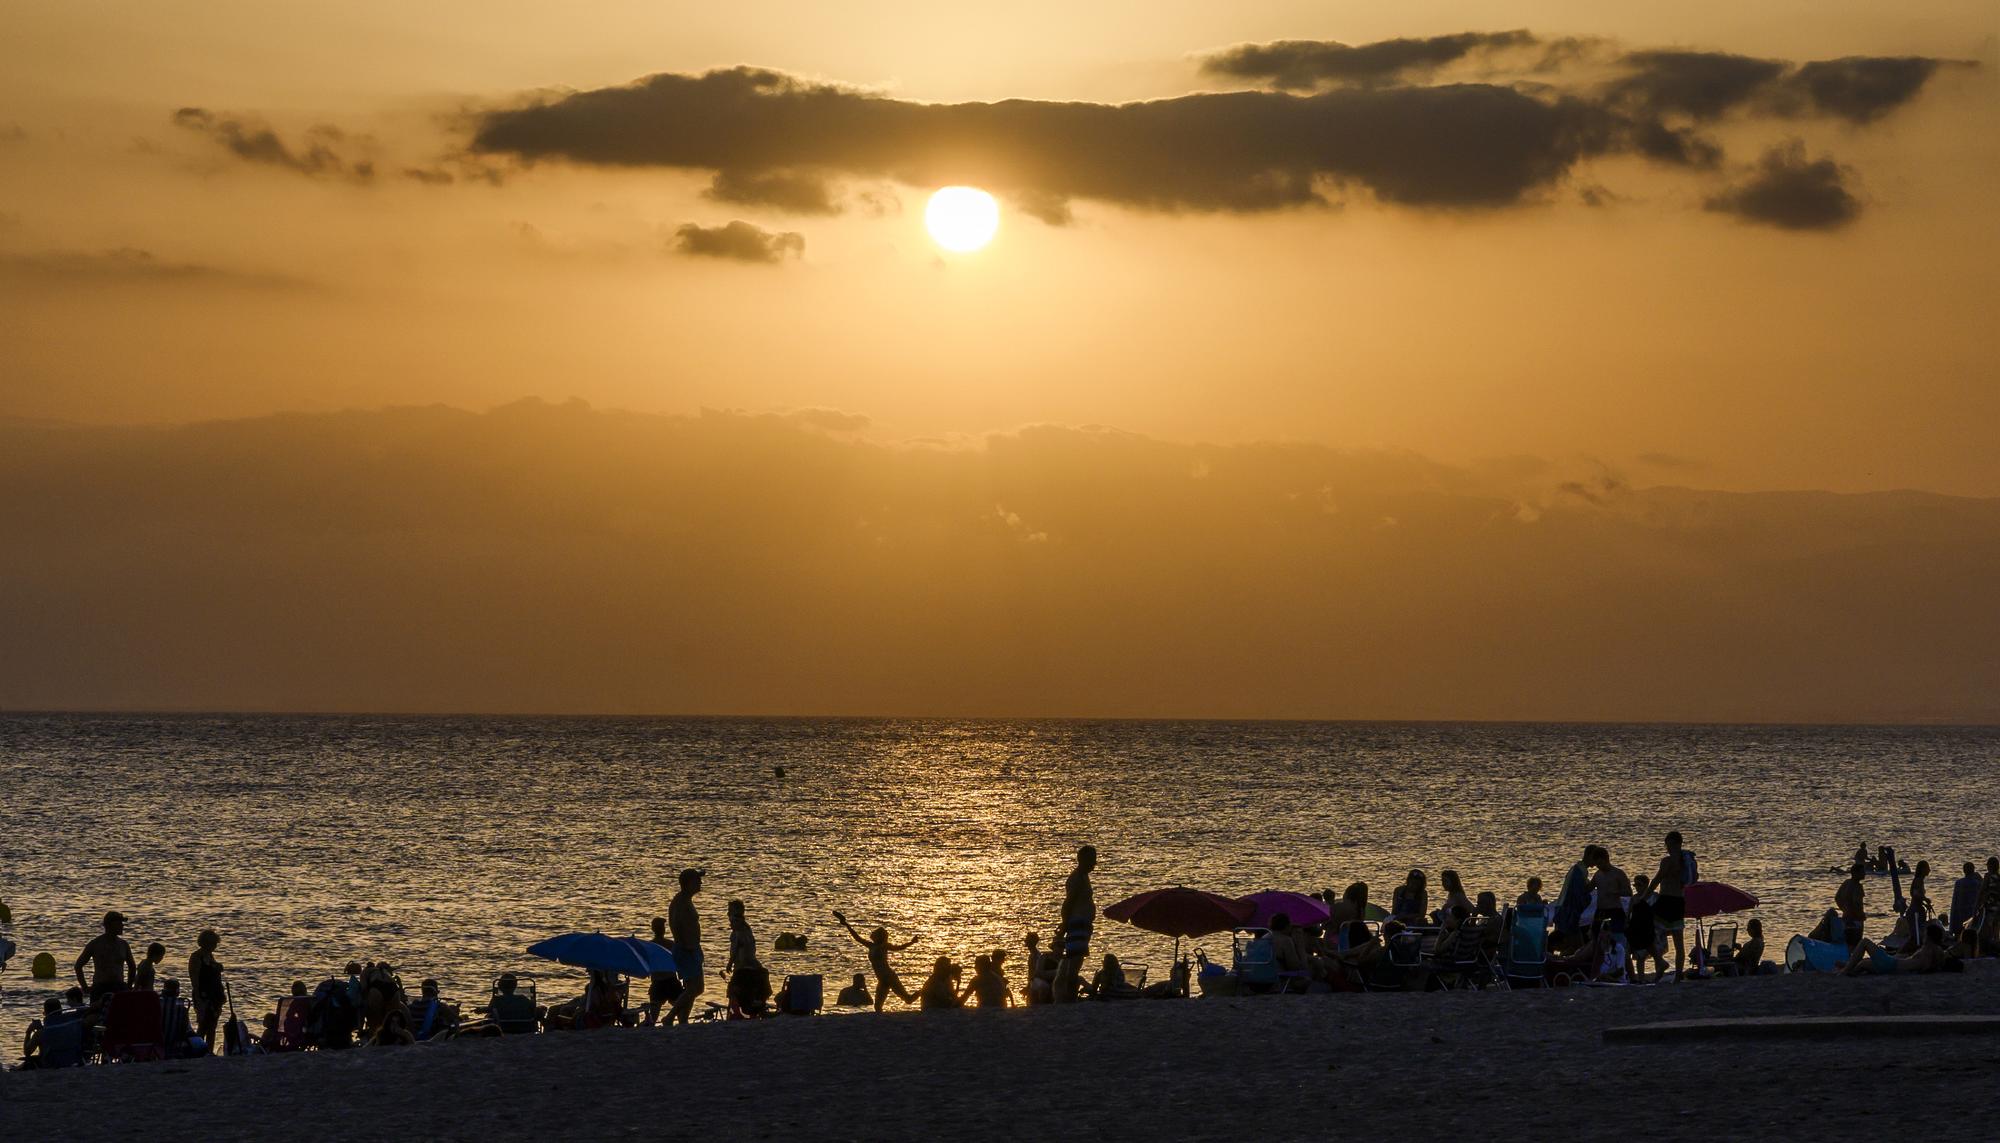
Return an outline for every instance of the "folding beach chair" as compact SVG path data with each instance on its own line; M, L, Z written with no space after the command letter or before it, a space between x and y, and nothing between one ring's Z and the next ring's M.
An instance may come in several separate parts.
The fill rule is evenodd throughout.
M160 995L150 990L128 990L111 994L106 1012L99 1051L106 1062L122 1062L165 1059L165 1049L162 1008Z
M1251 991L1265 991L1279 986L1280 976L1270 933L1265 930L1239 930L1233 942L1233 970L1240 986Z
M1548 987L1546 974L1548 922L1546 905L1531 904L1509 908L1503 915L1503 936L1500 979L1505 987Z
M85 1030L81 1019L71 1016L46 1023L42 1029L39 1066L43 1068L63 1068L81 1066L85 1061Z
M819 974L793 974L786 977L783 991L784 999L783 1012L790 1015L813 1015L821 1010L823 1003L823 977Z
M1364 991L1399 991L1405 988L1412 974L1421 972L1424 966L1424 932L1406 929L1386 938L1384 945L1384 958L1372 969L1363 973L1362 982Z
M1734 924L1715 924L1708 927L1702 943L1698 948L1698 970L1715 975L1734 975L1736 970L1734 960L1737 944L1738 927Z

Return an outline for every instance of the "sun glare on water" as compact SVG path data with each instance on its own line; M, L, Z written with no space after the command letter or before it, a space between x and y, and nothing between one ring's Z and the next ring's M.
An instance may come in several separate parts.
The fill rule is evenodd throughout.
M993 196L977 188L965 186L947 186L936 191L929 199L925 212L925 224L934 241L946 250L963 253L979 250L992 240L999 225L999 206Z

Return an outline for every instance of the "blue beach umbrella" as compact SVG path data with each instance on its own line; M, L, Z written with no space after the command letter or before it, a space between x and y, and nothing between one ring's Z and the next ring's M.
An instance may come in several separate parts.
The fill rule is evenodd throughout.
M678 971L674 957L669 950L657 944L634 937L613 937L600 933L571 932L549 938L528 947L529 955L571 966L633 976Z

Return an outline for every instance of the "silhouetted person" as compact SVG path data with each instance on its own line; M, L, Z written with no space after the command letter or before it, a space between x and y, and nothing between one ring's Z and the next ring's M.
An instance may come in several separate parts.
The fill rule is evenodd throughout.
M835 1005L843 1007L865 1007L871 1005L871 998L867 983L866 975L862 973L855 973L851 985L838 992Z
M679 891L670 902L667 918L674 944L676 962L683 990L674 1001L667 1022L687 1024L693 1003L704 989L703 955L699 917L693 899L701 888L704 870L688 868L679 873Z
M1094 846L1086 845L1078 849L1076 865L1066 882L1064 899L1060 910L1062 955L1052 987L1052 1001L1056 1003L1072 1002L1079 996L1081 966L1088 953L1095 915L1094 897L1090 874L1096 865L1097 855Z
M1426 877L1422 870L1413 868L1409 872L1404 883L1393 890L1391 902L1391 917L1406 925L1424 925L1430 923Z
M1844 942L1850 950L1856 949L1862 942L1866 916L1865 909L1865 889L1863 881L1867 871L1865 864L1858 861L1850 867L1848 878L1836 890L1835 905L1840 915Z
M1978 913L1982 883L1974 863L1969 860L1963 864L1963 876L1954 883L1949 916L1950 929L1955 934L1961 931Z
M1528 877L1524 891L1517 899L1516 906L1543 905L1544 901L1541 892L1543 883L1539 877Z
M1696 865L1694 855L1684 850L1682 835L1677 831L1671 831L1664 838L1665 850L1652 883L1652 891L1658 895L1652 909L1653 920L1657 928L1668 935L1674 944L1676 981L1684 979L1686 953L1684 939L1686 911L1685 886L1696 879Z
M199 934L197 951L190 957L188 972L190 987L190 1005L197 1022L197 1033L213 1052L215 1027L223 1007L225 997L222 966L213 953L219 945L219 936L213 929L205 929Z
M167 951L166 947L157 941L148 945L145 958L137 964L133 979L133 987L139 989L154 990L156 986L158 965L163 961Z
M889 952L906 950L919 939L914 935L900 945L890 943L887 928L877 927L865 938L858 932L841 911L836 910L833 914L855 941L863 946L877 981L873 999L873 1006L877 1012L882 1011L888 995L892 993L906 1004L913 1002L917 997L905 987L889 962Z
M658 972L650 975L647 1007L649 1023L659 1021L663 1010L677 999L682 990L681 978L676 972ZM667 934L667 919L657 916L652 919L652 942L672 952L674 947Z
M921 1011L931 1011L959 1008L960 1004L957 981L960 974L958 969L947 956L938 956L934 962L932 970L919 990L917 998Z
M110 911L103 918L103 932L88 942L75 962L74 971L79 985L87 990L90 1001L94 1004L105 996L126 989L136 970L130 945L121 937L126 920L120 912ZM86 964L92 967L91 977L87 982L83 972Z

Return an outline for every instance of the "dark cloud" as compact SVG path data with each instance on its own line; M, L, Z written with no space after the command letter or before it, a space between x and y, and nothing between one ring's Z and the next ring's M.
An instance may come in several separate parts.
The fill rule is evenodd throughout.
M426 185L433 186L453 185L456 181L455 176L449 171L438 168L406 168L401 172L404 178Z
M1058 204L1077 197L1166 211L1257 211L1323 203L1324 182L1361 185L1390 202L1434 208L1508 205L1564 176L1580 156L1613 145L1613 127L1595 107L1570 98L1538 99L1509 88L1483 84L1338 90L1307 96L1267 92L1206 93L1124 105L1016 100L998 103L924 104L800 80L767 70L737 68L700 75L660 74L628 86L571 93L542 103L486 113L470 143L475 153L606 165L744 172L808 169L922 185L969 183L993 188L1059 218Z
M814 174L789 171L746 171L722 170L714 176L704 196L715 201L741 205L764 206L791 213L809 215L834 215L843 209L833 189L823 177Z
M1950 61L1924 57L1849 57L1801 64L1716 52L1677 50L1627 52L1619 62L1629 72L1609 85L1605 96L1612 104L1644 117L1682 116L1709 121L1740 109L1753 114L1786 117L1828 115L1859 124L1870 123L1914 98L1938 69Z
M1376 85L1423 76L1476 52L1534 44L1536 40L1526 29L1494 33L1470 32L1422 38L1402 38L1351 46L1340 42L1291 40L1235 46L1205 58L1201 69L1209 74L1261 81L1283 90L1308 90L1323 86Z
M1717 52L1670 50L1650 50L1630 52L1620 61L1630 72L1610 85L1609 97L1613 102L1651 116L1678 114L1701 120L1714 119L1747 101L1750 97L1785 73L1788 66L1785 62Z
M64 251L0 254L0 276L54 283L111 282L167 284L174 283L207 284L274 289L296 289L306 284L290 277L229 269L205 264L164 260L147 250L129 247L99 252Z
M675 231L674 246L681 254L764 264L777 264L788 258L801 257L805 246L804 236L795 232L770 232L740 219L721 226L705 227L692 223L682 225Z
M1847 170L1829 158L1809 160L1802 141L1794 140L1769 148L1750 179L1705 201L1708 210L1732 214L1746 220L1794 230L1830 230L1844 226L1858 216L1861 203L1846 187Z
M1920 57L1850 57L1806 63L1787 80L1787 87L1814 110L1858 123L1869 123L1914 98L1945 61Z
M339 179L361 183L371 182L376 174L373 160L351 153L368 151L370 140L349 135L336 127L325 125L311 127L297 147L286 143L271 127L255 121L223 115L198 107L185 107L176 111L171 120L178 126L202 134L246 162L290 170L309 177Z

